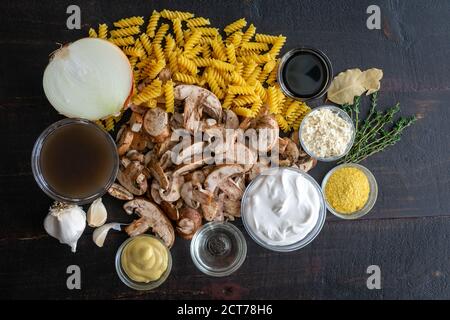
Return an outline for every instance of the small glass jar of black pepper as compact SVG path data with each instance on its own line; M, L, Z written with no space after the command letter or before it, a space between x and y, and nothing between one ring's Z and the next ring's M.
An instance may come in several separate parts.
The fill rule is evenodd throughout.
M218 277L227 276L238 270L245 260L247 251L247 247L245 239L242 233L238 228L231 224L226 222L211 222L206 224L196 232L191 242L190 249L191 256L194 263L199 270L208 275Z

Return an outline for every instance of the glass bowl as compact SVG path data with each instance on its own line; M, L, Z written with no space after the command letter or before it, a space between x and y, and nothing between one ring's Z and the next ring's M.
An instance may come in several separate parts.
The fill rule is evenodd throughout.
M51 198L57 201L78 204L80 205L93 202L96 199L104 195L114 182L118 173L119 167L119 157L117 151L116 144L111 135L106 132L94 123L88 120L76 118L66 118L52 124L43 131L36 141L32 150L31 165L34 178L40 188ZM114 159L113 167L111 175L103 187L87 197L81 198L74 198L66 196L60 193L47 183L42 171L41 164L41 152L45 142L46 138L59 129L65 126L74 124L81 124L92 127L101 132L109 146L111 155Z
M342 109L335 106L329 105L324 105L319 107L315 108L309 113L305 117L302 121L300 126L299 133L299 137L300 143L304 151L312 157L320 161L326 162L330 162L335 161L345 156L349 152L353 145L355 137L355 130L353 122L349 115ZM343 119L351 125L352 131L351 138L348 144L345 149L344 153L340 155L331 157L321 157L317 156L305 146L302 137L302 133L306 119L311 116L315 112L321 109L328 109L339 115Z
M326 207L324 198L320 187L316 181L310 175L299 169L288 167L275 167L266 170L255 178L247 187L242 198L241 209L241 215L244 226L246 230L252 239L261 246L267 249L278 252L289 252L301 249L313 241L320 232L324 224L326 216ZM264 176L276 173L279 170L289 170L294 171L302 176L312 183L313 186L319 195L320 201L319 217L315 226L304 238L294 243L287 245L275 245L268 243L254 232L247 221L248 217L247 209L248 195L257 180Z
M321 185L324 196L325 202L328 210L334 215L340 218L350 220L359 218L365 215L370 212L376 202L378 194L378 188L376 180L373 174L365 167L361 165L352 163L342 164L335 167L327 173L323 180ZM345 168L347 167L360 169L366 176L368 180L370 188L369 197L366 203L362 209L351 214L344 214L340 213L333 208L328 202L326 198L325 188L329 178L335 171L341 168Z
M142 291L155 289L156 288L163 284L168 277L171 271L172 267L172 257L170 251L161 240L157 237L147 234L144 234L133 237L130 237L121 244L116 253L115 260L115 266L118 276L123 283L129 287L136 290ZM123 269L121 263L121 256L124 249L127 244L138 237L148 237L156 239L162 243L166 249L168 254L168 265L166 270L161 276L158 280L147 283L141 282L137 282L128 277L126 273Z
M247 252L247 245L244 237L241 231L235 226L227 222L209 222L201 227L195 234L190 245L190 251L192 259L196 267L202 272L208 275L218 277L227 276L238 270L245 260Z
M292 49L284 54L280 59L280 60L277 72L277 79L281 89L283 93L291 98L301 101L307 101L320 98L326 93L330 85L333 78L333 72L332 65L330 60L325 54L325 53L318 49L309 47L302 47L300 48ZM296 55L303 53L308 53L317 57L323 66L325 70L325 82L322 88L316 94L306 97L302 97L291 91L285 82L283 75L284 69L286 65L290 58Z

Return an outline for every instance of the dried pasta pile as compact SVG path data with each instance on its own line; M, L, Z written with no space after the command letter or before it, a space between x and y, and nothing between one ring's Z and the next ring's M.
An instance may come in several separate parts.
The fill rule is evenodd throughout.
M194 13L164 10L160 12L154 11L144 28L144 18L139 16L122 19L114 23L114 30L108 30L107 24L100 24L97 31L91 28L88 36L105 39L119 46L128 57L134 73L135 89L132 102L137 105L153 108L159 103L164 103L167 112L174 112L174 100L173 87L179 83L194 84L208 88L221 100L223 109L230 108L240 116L253 118L264 110L274 115L282 131L298 130L301 120L311 109L305 104L285 96L277 83L277 57L287 37L256 33L256 27L251 23L247 28L247 21L243 18L232 23L224 28L224 37L217 28L210 27L210 20L202 17L194 17ZM109 132L120 117L106 119L100 122Z

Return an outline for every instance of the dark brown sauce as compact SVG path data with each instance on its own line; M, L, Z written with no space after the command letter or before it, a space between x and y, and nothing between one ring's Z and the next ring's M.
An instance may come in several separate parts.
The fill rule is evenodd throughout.
M286 88L295 96L302 98L310 98L320 93L326 85L327 81L327 70L323 61L316 55L310 52L299 52L290 57L286 62L282 75Z
M114 169L114 157L107 137L97 127L77 123L75 124L69 124L59 128L49 135L44 141L40 155L40 164L43 177L50 187L57 193L66 197L75 198L84 198L93 195L104 187L108 182Z

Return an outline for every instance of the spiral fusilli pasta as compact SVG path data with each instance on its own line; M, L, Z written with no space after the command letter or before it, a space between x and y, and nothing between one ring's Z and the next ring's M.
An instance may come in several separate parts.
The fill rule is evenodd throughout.
M103 39L107 39L108 27L106 24L101 24L99 25L98 34L98 38Z
M210 20L202 17L196 17L198 18L194 18L187 20L187 27L190 28L200 27L210 25Z
M225 33L230 34L235 32L243 28L247 25L247 22L245 18L242 18L235 21L228 25L224 28Z
M183 55L181 55L178 57L178 61L179 67L184 68L189 73L192 75L196 75L198 72L197 66L195 64L192 60L190 60Z
M136 42L135 41L134 37L130 36L131 37L119 38L110 38L109 41L117 45L118 46L127 46L132 45Z
M175 72L173 76L174 80L187 84L199 84L203 83L199 77L185 74L179 72Z
M123 28L135 26L139 26L143 24L144 22L143 17L139 16L133 16L135 17L125 18L113 23L114 26L118 28Z
M184 45L184 33L183 35L181 20L177 18L173 20L172 19L173 25L173 30L175 35L175 39L178 46L180 46L180 47Z
M130 46L122 48L122 51L127 55L133 57L142 57L145 53L142 49L134 47L131 47Z
M93 38L97 38L98 36L96 31L94 30L96 29L90 28L89 31L89 37Z
M159 12L158 12L155 10L154 9L150 18L147 26L146 33L149 38L153 38L155 35L156 30L160 16Z
M164 18L172 20L174 19L187 20L194 17L194 14L189 12L174 11L168 10L165 10L161 11L161 16Z
M159 79L155 79L151 84L143 88L141 92L134 96L133 103L137 104L138 105L147 101L151 100L152 98L156 98L160 96L162 92L162 83Z
M165 102L166 112L171 113L173 113L175 104L174 103L174 87L173 82L169 80L169 81L166 82L163 87L164 93Z
M132 36L140 33L140 29L139 26L134 26L130 27L113 30L110 33L111 37L115 38L122 37Z
M258 42L272 44L279 40L279 36L270 35L264 34L259 34L259 33L255 35L255 40Z
M155 61L147 65L143 70L144 74L149 78L152 79L156 78L159 73L166 65L165 60L158 60L160 61Z

